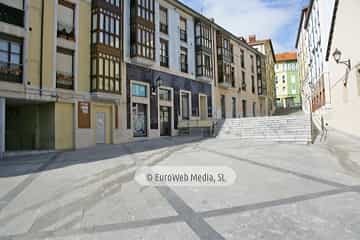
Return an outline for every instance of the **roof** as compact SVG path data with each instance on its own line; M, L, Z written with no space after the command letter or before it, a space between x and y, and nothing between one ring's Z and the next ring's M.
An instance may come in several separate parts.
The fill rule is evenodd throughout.
M304 18L306 19L308 14L308 9L310 8L306 7L302 9L301 17L298 29L296 41L295 48L297 48L300 37L300 34L302 29Z
M282 62L293 61L297 61L297 53L295 52L283 52L285 53L280 53L275 55L276 61L277 62Z
M269 43L271 48L272 53L274 61L276 61L275 54L273 46L272 41L271 39L267 39L259 40L255 39L257 40L250 42L248 42L248 45L253 46Z

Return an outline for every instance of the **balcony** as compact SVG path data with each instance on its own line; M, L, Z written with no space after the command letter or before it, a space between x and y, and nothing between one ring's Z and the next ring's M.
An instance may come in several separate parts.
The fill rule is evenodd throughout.
M56 74L56 88L66 89L73 90L74 88L74 78L73 74L69 73L61 72L57 71Z
M0 81L5 81L10 82L21 83L22 81L22 75L23 73L22 66L17 64L13 64L6 62L0 62Z
M0 21L3 22L21 27L24 27L24 11L19 9L8 6L4 4L0 3Z

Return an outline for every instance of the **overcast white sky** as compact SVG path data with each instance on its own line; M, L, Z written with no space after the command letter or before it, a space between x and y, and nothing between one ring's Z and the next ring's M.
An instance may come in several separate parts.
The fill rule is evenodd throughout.
M246 37L251 34L256 34L258 39L267 38L272 38L276 53L277 52L289 51L294 49L296 35L301 11L302 8L308 4L309 0L181 0L187 5L202 13L209 18L213 17L217 23L236 35Z

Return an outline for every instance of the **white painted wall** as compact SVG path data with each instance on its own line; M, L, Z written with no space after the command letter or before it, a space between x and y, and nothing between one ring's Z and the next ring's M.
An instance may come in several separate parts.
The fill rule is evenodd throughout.
M345 1L340 1L335 25L333 41L330 54L332 54L337 47L342 53L342 60L351 59L352 68L347 79L347 86L344 88L344 79L346 75L346 66L341 64L337 64L330 55L329 61L331 96L331 107L324 114L325 120L329 123L329 127L360 137L360 71L360 47L359 42L360 36L360 32L355 30L351 32L351 26L356 22L360 22L360 16L358 13L360 10L360 1L356 0L349 0Z

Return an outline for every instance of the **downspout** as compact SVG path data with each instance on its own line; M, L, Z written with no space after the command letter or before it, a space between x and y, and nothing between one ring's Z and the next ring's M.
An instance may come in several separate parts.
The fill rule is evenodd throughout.
M41 32L40 49L40 96L42 96L43 86L43 50L44 52L43 47L44 27L44 0L42 0L41 3L42 3L41 16Z

